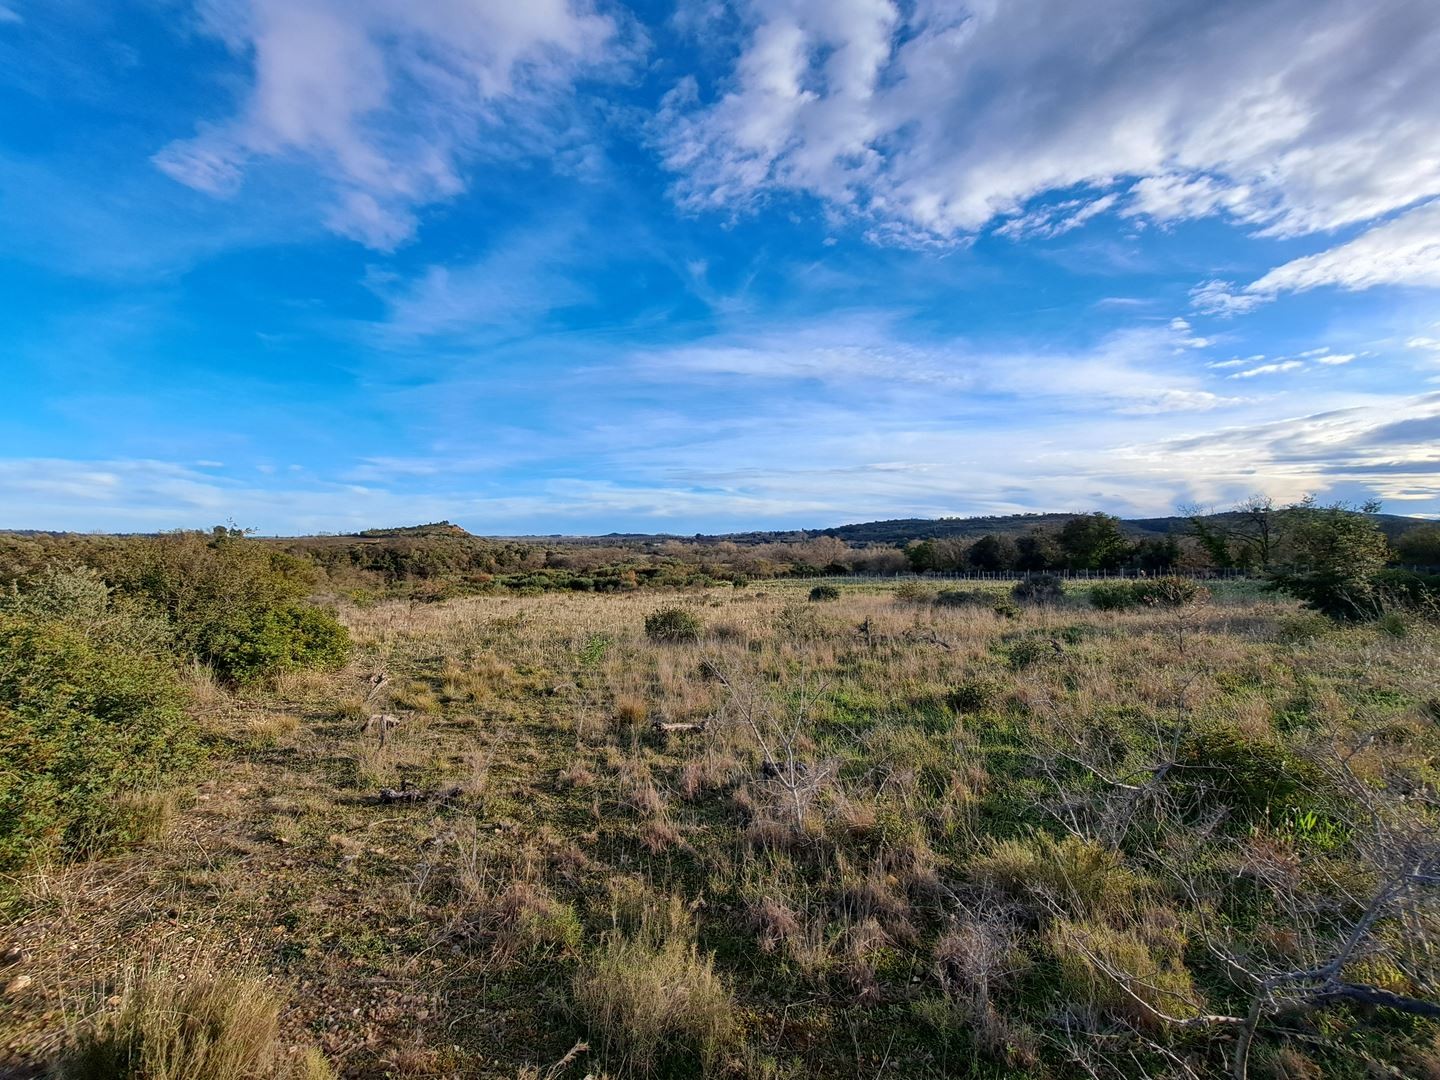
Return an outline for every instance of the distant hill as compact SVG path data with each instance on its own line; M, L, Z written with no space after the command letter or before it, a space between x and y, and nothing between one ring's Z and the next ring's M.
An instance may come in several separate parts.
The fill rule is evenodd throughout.
M1073 513L1028 513L1011 515L929 519L909 518L857 523L813 530L760 531L688 538L703 541L727 541L744 544L797 542L821 536L832 536L855 545L903 545L913 540L952 538L970 539L992 534L1019 534L1033 529L1058 530L1071 520L1085 515ZM1122 519L1122 529L1134 539L1150 539L1190 531L1189 516ZM1430 522L1426 519L1378 513L1374 519L1392 540L1410 528ZM631 535L612 534L608 539L632 541L644 538ZM1223 513L1206 516L1219 523L1237 515Z
M369 529L363 530L353 535L367 539L413 538L437 536L468 537L473 535L462 527L448 521L441 521L419 525Z
M475 534L450 521L363 530L354 533L262 537L269 542L293 544L301 548L335 547L360 541L369 545L394 540L414 541L428 539L471 540L480 543L537 544L562 547L599 544L632 548L652 548L670 541L702 545L726 542L742 545L802 542L820 537L835 537L855 546L903 546L911 541L948 538L973 539L992 534L1019 534L1035 529L1058 531L1069 521L1086 515L1075 513L1026 513L1022 514L965 517L892 519L813 529L765 530L719 534L611 533L600 535L504 535ZM1180 515L1122 520L1122 530L1136 541L1190 532L1190 518ZM1392 541L1412 527L1436 524L1430 519L1378 513L1373 519ZM19 537L71 537L104 535L28 529L0 529L0 535ZM1205 519L1221 523L1238 515L1224 513L1207 515ZM118 537L152 535L135 533L110 535Z

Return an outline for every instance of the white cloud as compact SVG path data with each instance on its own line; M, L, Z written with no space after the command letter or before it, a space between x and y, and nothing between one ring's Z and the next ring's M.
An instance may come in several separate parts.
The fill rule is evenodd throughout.
M1112 207L1119 201L1120 196L1113 192L1091 200L1067 200L1054 206L1040 208L1005 222L995 230L996 234L1006 236L1017 240L1031 237L1050 238L1075 230Z
M688 345L637 354L631 363L639 374L655 379L806 381L853 392L874 400L888 389L925 387L933 392L1007 396L1024 402L1043 401L1054 411L1103 410L1126 416L1208 411L1238 402L1207 390L1187 361L1175 362L1174 358L1209 344L1176 327L1134 329L1113 333L1088 349L985 348L960 340L924 345L907 342L883 315L861 314L752 333L725 335Z
M1420 207L1367 231L1349 242L1320 253L1294 260L1271 271L1246 288L1247 293L1268 299L1282 292L1299 292L1325 285L1356 291L1389 284L1440 287L1440 200Z
M1256 478L1257 487L1285 499L1339 485L1359 485L1388 502L1434 502L1440 498L1440 442L1434 435L1440 428L1440 394L1372 399L1361 405L1238 425L1167 440L1154 449L1173 467L1190 475L1215 476L1224 484L1247 474Z
M0 24L18 24L24 21L21 15L7 5L0 4Z
M1189 294L1193 306L1199 311L1210 314L1225 315L1239 314L1252 310L1261 302L1258 298L1236 291L1235 283L1219 280L1209 280L1191 289Z
M1359 4L1343 0L1271 0L1198 4L1185 0L1117 0L1098 6L1063 0L921 0L904 6L887 0L746 0L741 9L745 30L728 72L712 89L687 76L663 103L657 135L682 203L697 207L743 207L774 192L802 192L874 221L876 235L915 240L952 238L1021 212L1038 196L1089 187L1091 199L1123 194L1123 212L1167 221L1222 213L1278 235L1299 234L1367 221L1440 191L1440 132L1431 103L1440 99L1440 9L1430 0ZM1096 203L1083 202L1068 215L1019 216L1008 228L1015 233L1062 231Z
M578 423L571 436L550 448L556 459L519 494L488 494L490 485L476 481L505 466L504 458L367 461L329 476L288 476L260 486L240 476L161 461L0 460L0 514L35 527L137 529L205 527L230 518L267 532L337 530L447 518L487 532L670 530L818 525L884 517L1103 507L1136 516L1168 513L1179 502L1225 503L1260 489L1283 501L1343 486L1434 512L1440 507L1440 395L1375 397L1350 408L1240 415L1224 426L1206 418L1134 416L1103 425L1042 411L1003 429L961 421L937 398L922 415L868 402L852 405L793 400L770 406L759 396L753 417L722 420L688 415L635 432L629 424ZM579 452L604 468L607 479L575 476L571 459Z
M1239 289L1231 282L1209 281L1190 293L1196 308L1212 313L1225 314L1247 311L1284 293L1304 292L1326 285L1356 292L1384 285L1440 288L1440 199L1418 207L1374 227L1347 242L1324 251L1287 262Z
M1246 379L1264 375L1279 374L1300 370L1305 367L1303 362L1295 360L1290 360L1266 364L1229 375L1230 379Z
M1327 352L1323 355L1317 356L1315 361L1323 365L1336 366L1348 364L1356 359L1356 354L1335 354Z
M234 191L257 160L301 156L319 167L337 190L326 224L335 231L381 250L391 250L414 233L416 208L462 191L461 163L484 142L507 138L527 141L525 112L543 113L576 76L605 62L619 30L614 19L594 13L580 0L531 0L517 4L475 3L462 0L199 0L201 27L253 65L253 80L235 118L202 126L194 137L169 144L154 156L156 165L179 182L219 196Z
M384 344L405 344L424 338L445 337L454 340L476 340L497 331L520 332L552 310L583 301L590 295L567 274L581 257L573 220L564 217L541 229L517 232L495 244L481 259L453 266L431 265L413 280L401 281L380 275L370 285L387 303L387 317L373 327Z

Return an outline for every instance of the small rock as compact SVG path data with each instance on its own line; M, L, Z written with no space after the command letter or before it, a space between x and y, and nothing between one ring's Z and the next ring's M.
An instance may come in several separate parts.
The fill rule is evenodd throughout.
M13 997L18 996L30 988L34 981L32 977L28 975L23 974L13 977L6 985L4 994L8 997Z

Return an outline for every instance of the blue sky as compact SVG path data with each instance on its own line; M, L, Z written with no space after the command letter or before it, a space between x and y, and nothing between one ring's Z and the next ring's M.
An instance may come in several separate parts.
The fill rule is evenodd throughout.
M0 527L154 529L233 521L272 534L452 519L482 533L723 530L827 525L882 517L1100 508L1137 516L1267 494L1382 499L1390 512L1440 516L1440 42L1440 9L1430 0L1109 0L759 0L632 5L573 0L0 0Z

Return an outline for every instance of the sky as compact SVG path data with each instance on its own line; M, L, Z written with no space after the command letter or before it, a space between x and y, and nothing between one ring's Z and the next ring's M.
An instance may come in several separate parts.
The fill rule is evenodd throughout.
M0 0L0 527L134 531L233 523L265 533L337 531L448 519L484 534L722 531L814 527L881 518L1099 509L1137 517L1267 495L1382 501L1387 512L1440 517L1440 7L1432 0L689 0L668 4L546 0Z

